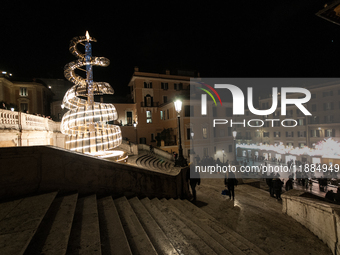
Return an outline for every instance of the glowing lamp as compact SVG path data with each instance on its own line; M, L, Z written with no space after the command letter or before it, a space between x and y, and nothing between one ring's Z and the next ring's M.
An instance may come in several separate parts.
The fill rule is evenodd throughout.
M236 130L232 132L234 139L235 139L237 135L237 131Z
M180 114L182 107L182 101L178 99L178 101L177 99L174 103L176 112L179 114Z

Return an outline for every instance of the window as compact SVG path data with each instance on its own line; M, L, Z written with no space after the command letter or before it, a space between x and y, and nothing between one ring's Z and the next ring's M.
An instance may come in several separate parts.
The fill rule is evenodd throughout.
M146 116L147 120L146 118L146 123L152 123L152 115L151 111L146 111Z
M319 124L319 117L317 116L310 116L309 119L309 123L312 124Z
M185 113L185 117L188 117L193 116L194 109L193 106L187 105L184 106Z
M310 130L310 136L313 137L320 137L320 130Z
M333 121L333 115L327 115L329 116L324 116L324 122L327 123L332 123Z
M233 146L231 144L228 146L229 152L233 152Z
M190 140L191 138L191 128L187 128L187 140Z
M267 132L263 132L263 137L269 137L269 134L271 133Z
M163 120L164 119L164 115L163 111L160 111L160 119Z
M324 91L323 93L323 97L332 96L333 96L333 91Z
M153 96L152 98L149 94L145 96L144 99L144 106L151 107L153 106Z
M244 139L251 139L251 132L246 132L246 138Z
M20 96L28 96L27 89L26 87L20 87Z
M311 94L311 99L315 99L316 98L316 94L314 93Z
M163 102L164 104L168 102L167 97L168 96L163 96Z
M207 139L208 138L207 127L203 127L202 132L203 139Z
M168 83L163 83L162 81L161 85L161 89L166 90L168 90Z
M305 143L299 143L299 147L302 148L306 147L305 146Z
M144 88L152 88L152 82L144 82Z
M208 148L203 148L203 156L205 157L209 156L208 153Z
M174 90L181 90L179 88L179 84L175 83L174 84Z
M167 119L169 119L169 109L167 109Z
M154 135L152 132L151 137L151 142L155 142Z
M217 148L216 150L216 146L214 146L214 154L216 154Z
M280 132L274 132L274 137L280 137Z
M131 111L127 111L126 114L126 121L127 125L132 125L132 112Z
M334 108L334 103L332 102L326 102L328 103L323 103L323 107L324 111L331 110L335 109Z
M298 131L297 134L298 137L306 137L306 131Z
M294 137L294 132L292 131L290 132L286 131L286 137Z
M20 103L20 111L26 113L28 110L28 104L26 103Z
M293 147L294 145L294 143L289 142L285 144L289 147Z
M306 124L306 120L304 119L298 119L297 122L298 122L298 126L304 126Z
M217 107L214 107L212 108L213 112L213 117L216 117L217 115Z
M325 136L328 137L335 137L335 129L329 129L325 130Z

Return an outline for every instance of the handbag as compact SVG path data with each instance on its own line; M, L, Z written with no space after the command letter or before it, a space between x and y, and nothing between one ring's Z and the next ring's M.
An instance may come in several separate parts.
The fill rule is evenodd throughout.
M224 195L230 195L230 193L228 189L224 189L224 191L223 189L221 194Z

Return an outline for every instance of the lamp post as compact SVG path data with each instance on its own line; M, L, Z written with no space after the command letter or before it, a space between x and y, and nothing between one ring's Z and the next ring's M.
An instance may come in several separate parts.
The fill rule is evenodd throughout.
M223 165L224 163L224 149L222 149L223 159Z
M194 133L195 132L191 131L191 135L192 145L192 154L195 154L194 147L194 140L193 142L194 134Z
M187 165L186 161L183 156L183 151L181 141L181 136L180 119L180 114L182 107L182 101L180 100L176 100L174 103L175 109L178 114L178 127L179 145L179 154L177 162L174 164L182 167Z
M137 137L137 130L136 126L137 128L137 124L134 120L133 125L135 130L136 136L135 134L136 140L135 138L136 141L135 142L137 146L137 140L138 142Z
M235 150L234 153L235 154L234 161L235 166L237 163L237 154L236 145L236 141L237 131L235 130L231 133L233 134L234 142L235 145L234 146Z

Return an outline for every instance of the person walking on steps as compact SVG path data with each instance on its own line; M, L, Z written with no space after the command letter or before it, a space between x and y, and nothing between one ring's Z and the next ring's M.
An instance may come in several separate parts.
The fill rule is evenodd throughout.
M238 182L233 172L228 172L228 179L226 176L224 181L229 191L229 197L231 200L231 196L234 201L235 197L235 193L234 189L236 185L237 187Z

